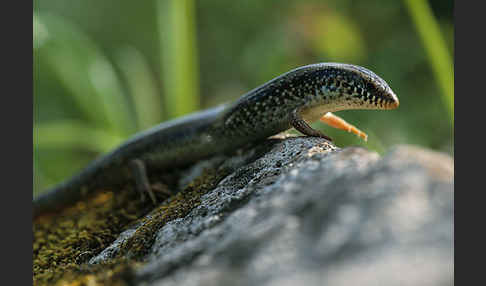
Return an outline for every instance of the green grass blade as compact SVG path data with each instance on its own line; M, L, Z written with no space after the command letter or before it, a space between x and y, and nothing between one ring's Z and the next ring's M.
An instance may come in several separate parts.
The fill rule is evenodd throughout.
M102 106L108 120L110 129L124 136L128 136L136 131L136 125L133 119L133 115L130 110L129 103L125 95L113 66L109 61L104 58L99 58L94 61L89 70L89 76L92 84Z
M47 148L59 148L87 150L99 153L105 153L121 143L125 138L115 133L104 130L95 128L80 121L65 120L46 123L40 123L35 125L34 130L34 144L38 149ZM42 134L42 136L38 136L38 134Z
M120 83L111 64L96 45L82 32L75 26L62 18L51 14L34 14L34 40L34 46L37 57L42 57L47 65L54 73L58 79L59 83L65 87L68 95L73 97L79 109L94 125L113 130L123 135L127 135L135 131L130 112L129 106ZM40 73L47 66L42 66L35 70Z
M454 126L454 78L453 63L445 42L441 34L439 25L434 17L429 4L424 0L404 0L405 4L408 9L414 24L423 43L431 66L442 94L442 98L450 117L451 125Z
M159 30L161 54L162 82L164 89L164 98L167 112L169 117L177 117L199 109L199 72L196 43L195 10L195 5L193 0L157 0L157 15Z
M123 74L128 87L130 91L129 93L133 102L138 125L138 129L146 129L160 122L162 118L161 106L162 108L161 97L155 79L146 59L144 58L143 54L133 47L124 47L119 50L116 55L117 62Z

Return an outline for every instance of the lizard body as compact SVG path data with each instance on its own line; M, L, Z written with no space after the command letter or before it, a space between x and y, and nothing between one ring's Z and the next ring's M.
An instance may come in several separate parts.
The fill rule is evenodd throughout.
M283 74L248 92L233 104L223 105L164 123L136 135L111 152L95 160L78 174L54 187L49 191L33 199L35 217L43 213L77 201L87 194L97 189L121 184L132 176L129 166L131 161L136 160L143 163L148 170L157 168L161 170L185 166L207 157L236 149L250 143L262 140L293 127L306 135L330 138L318 131L313 129L307 124L335 111L350 109L393 109L398 107L399 103L398 99L386 82L368 69L354 65L335 63L320 63L300 67Z

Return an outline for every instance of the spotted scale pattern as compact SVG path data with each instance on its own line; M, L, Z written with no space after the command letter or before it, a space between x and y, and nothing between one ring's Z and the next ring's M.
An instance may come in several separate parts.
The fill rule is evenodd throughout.
M289 115L295 109L303 110L317 108L323 113L348 109L388 109L397 104L398 100L385 81L367 69L352 65L329 63L327 64L319 64L302 67L291 71L278 77L246 94L227 111L224 120L224 136L238 137L243 136L249 136L257 130L263 134L274 134L290 128Z

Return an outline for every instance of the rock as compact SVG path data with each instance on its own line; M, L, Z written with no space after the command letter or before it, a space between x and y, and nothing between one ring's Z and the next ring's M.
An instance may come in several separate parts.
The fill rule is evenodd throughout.
M142 266L135 270L132 281L134 285L418 285L454 285L454 213L453 204L454 174L453 159L446 155L411 146L398 146L382 157L363 148L351 147L340 149L320 138L295 137L273 140L231 158L217 158L197 164L186 173L191 178L201 173L202 166L217 166L232 170L218 185L202 196L200 204L183 217L167 222L157 232ZM91 259L91 263L100 263L110 259L109 253L116 253L115 248L134 233L139 224L122 235L110 248Z

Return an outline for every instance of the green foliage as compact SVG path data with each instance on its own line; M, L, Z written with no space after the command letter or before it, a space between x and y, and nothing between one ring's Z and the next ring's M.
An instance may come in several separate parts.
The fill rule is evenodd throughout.
M164 85L165 101L169 117L177 117L195 111L199 108L199 83L196 39L194 1L192 0L157 0L157 17L160 34L161 56L162 61L161 66L163 70L163 77L162 81Z
M357 25L353 20L345 15L335 14L323 15L316 15L318 20L315 23L316 36L312 36L315 51L322 52L323 56L330 58L337 62L352 62L357 63L362 61L365 57L367 53L365 43Z
M116 75L113 67L93 41L64 19L50 14L42 15L36 14L33 19L38 28L34 28L34 38L38 38L35 51L38 57L45 58L48 66L75 101L77 107L89 121L104 128L114 131L122 136L131 134L134 130L128 103L123 93L120 82Z
M427 1L423 0L404 0L406 5L426 50L429 62L436 78L436 80L442 92L442 97L447 112L448 112L451 124L453 127L454 121L454 74L452 61L444 39L441 34L438 22L435 19Z
M59 120L51 122L39 124L34 129L35 134L43 136L36 136L36 147L41 149L46 148L73 148L87 150L97 153L103 153L108 151L115 146L121 143L124 138L115 133L110 133L109 130L99 129L95 127L87 125L83 121L63 120Z
M34 162L44 150L84 150L99 154L107 152L136 131L153 126L161 121L160 98L154 77L142 54L132 47L128 46L120 48L115 55L122 77L117 73L116 68L107 58L95 42L64 18L52 14L34 13L34 53L37 59L34 63L34 73L38 82L41 73L46 72L51 74L64 89L64 96L69 96L82 119L62 118L47 120L37 120L34 125L34 158ZM52 182L52 178L35 179L35 189L44 188L43 182ZM34 173L48 177L41 169L41 163L34 165ZM67 161L63 162L69 170L72 165ZM38 89L34 94L43 92Z
M136 49L130 46L125 46L127 47L120 48L115 55L126 83L128 87L132 102L135 109L135 113L137 117L138 129L146 129L162 121L161 107L162 105L155 77L143 55Z

